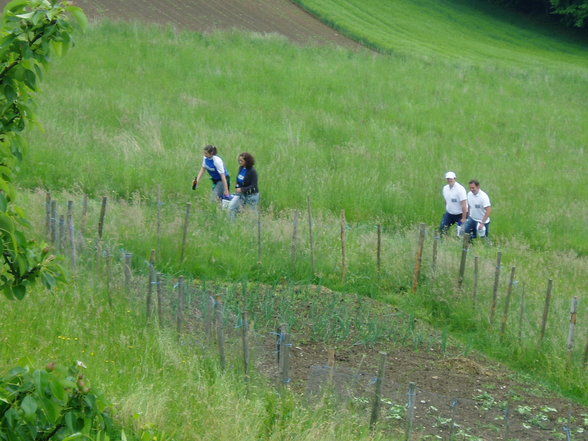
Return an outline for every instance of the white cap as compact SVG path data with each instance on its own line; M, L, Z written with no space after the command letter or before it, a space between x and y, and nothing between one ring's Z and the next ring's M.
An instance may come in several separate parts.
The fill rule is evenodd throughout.
M456 178L456 174L454 172L450 171L446 173L445 176L446 179L454 179Z

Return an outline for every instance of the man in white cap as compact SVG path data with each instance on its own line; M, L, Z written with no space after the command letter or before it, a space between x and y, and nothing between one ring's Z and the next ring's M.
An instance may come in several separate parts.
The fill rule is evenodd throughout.
M443 217L439 228L441 235L446 234L451 225L458 223L459 226L466 221L467 211L467 200L466 191L464 187L456 181L456 174L449 170L445 175L448 184L443 187L442 193L445 200L446 211Z
M470 190L467 195L468 209L468 217L463 229L464 233L469 233L471 238L489 236L490 216L492 208L488 195L482 190L481 190L479 181L474 179L469 181L469 186Z

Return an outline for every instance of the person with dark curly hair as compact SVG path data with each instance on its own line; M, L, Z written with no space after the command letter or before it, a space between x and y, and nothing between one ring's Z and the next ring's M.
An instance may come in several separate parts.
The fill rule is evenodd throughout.
M234 218L244 205L250 206L256 209L259 203L259 198L258 177L256 169L254 168L255 160L253 156L248 151L240 154L238 158L239 168L237 176L236 193L229 204L230 216Z

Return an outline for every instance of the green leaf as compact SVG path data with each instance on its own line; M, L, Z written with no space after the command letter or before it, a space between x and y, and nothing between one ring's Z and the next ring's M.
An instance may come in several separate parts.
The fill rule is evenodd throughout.
M84 436L82 433L78 432L68 436L61 441L70 441L75 439L79 439L79 438Z
M5 11L13 11L26 5L27 5L29 0L12 0L12 1L8 3L5 7Z
M2 290L4 295L10 300L15 300L15 298L13 294L12 295L12 290L10 285L5 285Z
M34 13L35 12L29 12L27 13L19 14L15 15L16 17L21 18L27 20L33 17Z
M25 297L26 293L26 286L22 285L16 285L12 287L12 292L17 299L20 300L21 300Z
M17 97L16 91L15 91L14 87L10 84L6 84L4 87L4 93L8 101L14 101Z
M36 90L36 76L34 72L28 69L24 71L24 81L27 86L32 90Z
M4 213L0 213L0 230L7 231L5 232L12 233L14 230L14 223L11 217L8 215Z
M49 386L53 395L60 401L65 404L67 400L67 391L66 391L64 386L61 381L57 378L54 377L49 380Z
M74 19L76 23L81 30L85 30L87 28L88 24L88 20L86 15L85 14L82 9L76 6L68 6L66 9L71 15Z
M2 192L0 192L0 211L2 212L6 212L8 204L8 202L4 193Z
M30 395L27 395L22 401L20 406L24 413L26 417L30 417L35 414L36 411L38 407L37 403L34 398Z

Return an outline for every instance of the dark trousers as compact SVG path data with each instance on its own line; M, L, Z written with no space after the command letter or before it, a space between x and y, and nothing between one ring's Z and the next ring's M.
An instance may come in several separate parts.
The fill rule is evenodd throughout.
M441 235L446 234L448 230L453 224L458 224L459 226L462 216L462 214L451 214L447 212L445 212L445 213L440 224L439 230L441 234Z

